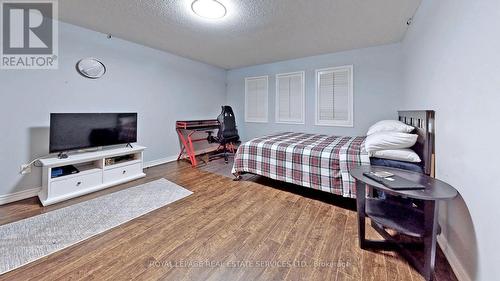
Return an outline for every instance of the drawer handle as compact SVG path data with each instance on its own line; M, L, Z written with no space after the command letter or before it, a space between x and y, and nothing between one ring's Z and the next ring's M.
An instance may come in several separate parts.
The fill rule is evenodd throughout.
M126 172L126 170L123 170L122 174L125 174Z
M77 184L75 185L79 186L83 183L81 182L77 182Z

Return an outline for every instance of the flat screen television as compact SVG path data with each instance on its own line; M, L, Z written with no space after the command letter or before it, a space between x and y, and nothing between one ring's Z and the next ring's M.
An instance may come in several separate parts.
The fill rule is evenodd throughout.
M133 143L137 141L137 113L51 113L50 118L50 134L49 149L50 153L105 146L121 144Z

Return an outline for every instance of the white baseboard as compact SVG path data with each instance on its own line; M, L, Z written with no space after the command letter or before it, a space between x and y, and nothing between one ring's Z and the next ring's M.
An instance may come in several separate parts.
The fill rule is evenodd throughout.
M171 156L159 159L146 162L144 162L143 166L144 168L148 168L164 164L171 162L176 161L178 156L176 155L172 156Z
M30 189L24 190L18 192L2 195L0 195L0 205L2 205L32 197L37 196L41 188L34 188Z
M445 236L440 234L437 238L438 243L443 252L447 259L452 269L456 276L459 281L472 281L472 280L469 275L465 270L460 261L456 255L454 251L450 246Z
M144 168L148 168L164 164L171 162L176 161L178 157L178 155L172 155L174 156L170 156L163 158L146 162L144 162L143 166ZM217 146L210 146L212 147L203 148L205 149L196 150L196 155L198 155L214 151L214 148L217 148Z

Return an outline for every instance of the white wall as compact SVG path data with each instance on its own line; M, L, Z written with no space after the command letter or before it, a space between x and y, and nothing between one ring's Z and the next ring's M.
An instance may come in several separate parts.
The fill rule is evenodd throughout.
M41 177L39 169L35 169L32 174L24 176L19 175L19 166L34 157L48 153L49 112L138 112L138 142L148 147L145 156L145 162L178 155L179 142L175 132L175 120L198 118L215 118L220 111L220 105L225 102L225 70L190 60L115 38L108 40L105 35L61 22L59 28L59 70L0 70L0 129L1 135L0 196L7 194L41 186ZM108 72L99 80L85 79L76 72L75 65L78 60L86 57L97 57L105 63Z
M469 1L465 0L423 0L403 43L405 73L404 106L410 108L431 108L436 110L436 141L437 177L450 183L459 190L461 197L446 205L441 220L445 236L450 248L446 250L455 256L463 270L459 274L471 280L498 280L500 273L500 245L499 240L500 226L498 222L500 217L499 199L500 195L500 184L498 180L500 152L497 148L500 119L500 0Z
M377 120L396 118L401 100L401 67L400 44L393 44L384 46L368 48L291 60L242 68L228 71L227 78L227 102L234 108L240 134L243 140L273 132L284 131L292 131L344 135L364 135L369 127ZM354 128L315 126L315 69L335 66L354 65ZM279 73L294 72L296 71L305 71L305 84L306 106L305 125L275 124L275 75ZM258 76L269 75L269 123L244 123L244 117L245 77Z

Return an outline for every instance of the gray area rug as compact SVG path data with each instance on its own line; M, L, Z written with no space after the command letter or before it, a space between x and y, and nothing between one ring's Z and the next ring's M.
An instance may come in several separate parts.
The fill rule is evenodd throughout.
M161 179L116 192L97 198L26 219L0 226L0 274L10 271L23 265L75 244L159 208L192 194L192 192L165 179Z
M209 162L205 163L201 162L198 167L200 169L207 172L217 174L228 178L233 179L235 178L233 174L231 173L234 162L234 157L229 157L229 161L226 165L223 158L213 160ZM256 175L248 174L243 174L242 177L243 180L247 180L253 177L257 177Z
M233 179L234 177L231 172L233 166L234 160L233 156L229 158L229 163L225 163L223 158L213 160L209 162L205 163L201 162L198 166L198 168L204 171L217 174L226 177Z

